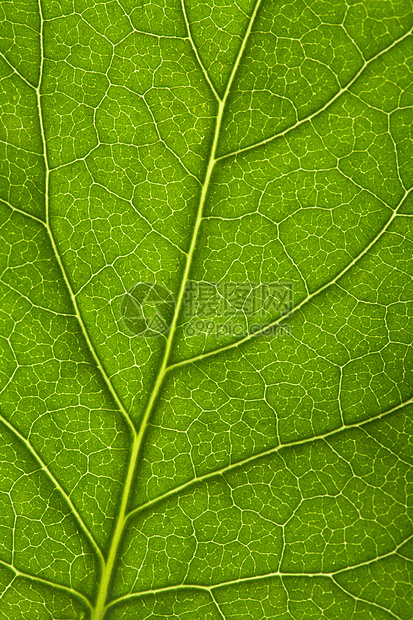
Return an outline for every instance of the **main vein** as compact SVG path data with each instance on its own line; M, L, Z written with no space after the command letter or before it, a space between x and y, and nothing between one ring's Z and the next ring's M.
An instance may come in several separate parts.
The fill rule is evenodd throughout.
M260 5L262 0L258 0L251 16L225 90L224 96L219 101L212 144L200 195L196 218L184 268L183 275L168 336L156 379L145 410L143 416L139 431L135 434L118 517L107 561L99 587L96 604L92 616L92 620L103 620L107 606L106 602L119 548L123 535L128 515L127 511L138 458L142 446L145 433L155 402L160 392L166 373L179 315L196 247L205 204L215 164L218 159L216 155L224 112L228 97L248 40Z

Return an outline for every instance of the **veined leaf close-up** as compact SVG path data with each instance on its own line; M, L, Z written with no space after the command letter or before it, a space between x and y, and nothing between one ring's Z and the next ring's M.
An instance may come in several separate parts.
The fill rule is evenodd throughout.
M410 0L2 0L0 4L0 211L1 215L0 620L411 620L413 616L412 438L413 194L413 8Z

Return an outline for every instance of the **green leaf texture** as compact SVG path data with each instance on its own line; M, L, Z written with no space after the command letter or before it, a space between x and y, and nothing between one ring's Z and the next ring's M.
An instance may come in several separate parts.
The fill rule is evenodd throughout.
M413 255L412 34L413 12L410 0L28 0L2 0L0 7L0 83L1 343L0 620L410 620L413 616L412 409ZM189 283L283 283L293 287L294 308L268 310L265 324L278 329L253 335L248 315L245 334L189 332L187 295ZM141 335L125 330L120 310L126 291L152 281L175 297L169 332Z

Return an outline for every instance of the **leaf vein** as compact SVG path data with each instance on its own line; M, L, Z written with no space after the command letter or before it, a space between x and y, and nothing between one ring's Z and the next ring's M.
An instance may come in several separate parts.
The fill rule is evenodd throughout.
M240 155L267 144L275 140L288 134L292 131L306 122L312 120L330 107L340 96L351 88L367 67L398 44L407 38L412 34L413 29L410 29L390 45L363 63L362 66L352 79L348 82L346 86L342 88L328 101L319 109L303 118L284 130L253 144L229 153L222 155L216 159L220 161L230 157Z

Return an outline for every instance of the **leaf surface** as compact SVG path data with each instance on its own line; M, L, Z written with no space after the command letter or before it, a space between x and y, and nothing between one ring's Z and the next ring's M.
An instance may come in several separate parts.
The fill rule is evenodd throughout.
M4 0L0 9L0 88L1 342L0 618L10 620L138 620L172 618L179 620L310 620L409 620L412 616L412 329L413 299L412 258L412 4L407 0L328 2L161 0L156 2L68 0ZM259 291L272 290L293 300L254 307L227 301L233 286L254 302ZM211 305L200 322L202 294Z

